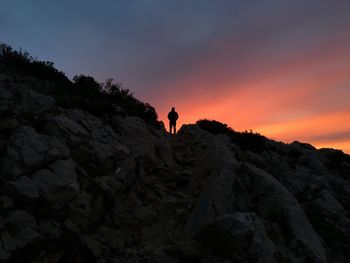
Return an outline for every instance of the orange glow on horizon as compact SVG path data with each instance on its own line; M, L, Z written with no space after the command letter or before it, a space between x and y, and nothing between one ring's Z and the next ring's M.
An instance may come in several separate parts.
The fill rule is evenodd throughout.
M236 80L229 77L218 82L207 82L206 75L210 79L209 69L201 68L199 73L194 76L189 75L170 84L170 90L176 90L174 98L163 102L158 108L160 117L168 128L168 123L166 116L171 107L175 106L180 116L178 124L178 130L184 123L193 123L202 118L213 119L226 123L235 130L254 130L270 138L287 142L291 142L295 140L310 143L317 147L337 148L350 153L350 58L348 54L348 48L338 42L326 53L315 53L280 67L270 69L264 74L257 74L245 80ZM345 138L337 138L337 134L348 132L349 136Z

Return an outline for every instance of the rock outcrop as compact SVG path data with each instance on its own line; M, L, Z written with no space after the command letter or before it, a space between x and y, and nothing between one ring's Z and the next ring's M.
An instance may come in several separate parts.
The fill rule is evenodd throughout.
M285 144L267 140L263 151L259 153L242 148L226 135L214 135L195 125L184 125L176 136L169 136L164 130L155 128L138 117L121 114L114 114L98 117L77 109L65 109L58 106L53 98L17 84L7 85L0 84L0 170L0 261L11 262L213 262L221 263L236 262L347 262L350 257L350 157L344 154L339 159L339 151L328 149L318 150L309 145L297 142Z

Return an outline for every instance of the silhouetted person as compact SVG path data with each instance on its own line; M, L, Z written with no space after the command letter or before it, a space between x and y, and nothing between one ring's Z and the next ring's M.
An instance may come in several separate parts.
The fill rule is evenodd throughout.
M168 114L169 123L170 127L170 135L172 132L172 127L173 129L173 133L176 134L176 122L178 118L179 117L177 112L175 111L175 107L172 107L171 111Z

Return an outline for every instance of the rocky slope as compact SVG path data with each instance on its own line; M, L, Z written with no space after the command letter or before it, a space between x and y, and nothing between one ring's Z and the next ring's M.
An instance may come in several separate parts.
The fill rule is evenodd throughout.
M0 83L0 169L0 260L10 262L218 262L347 262L350 255L350 165L349 156L334 150L317 150L309 145L296 142L288 145L268 140L262 153L244 150L226 135L213 135L194 124L183 126L176 137L169 136L164 130L154 128L139 118L114 114L99 118L81 110L59 108L52 97L37 92L22 83L10 84L3 74Z

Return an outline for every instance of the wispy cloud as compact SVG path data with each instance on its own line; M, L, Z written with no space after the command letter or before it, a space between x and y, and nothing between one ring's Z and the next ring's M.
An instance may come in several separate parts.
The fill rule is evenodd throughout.
M308 141L318 146L338 147L350 152L350 140L346 135L350 128L346 123L350 123L350 54L349 50L350 42L350 2L346 0L329 1L325 0L256 1L208 0L180 1L147 0L126 1L120 0L82 1L63 0L58 2L39 0L3 0L0 10L1 41L7 42L15 47L23 47L38 58L51 60L70 76L79 73L91 74L102 81L110 77L123 81L138 96L156 106L162 120L166 121L166 115L171 106L176 106L180 114L180 123L192 122L205 117L220 120L239 130L254 129L278 140L290 141L295 139Z

